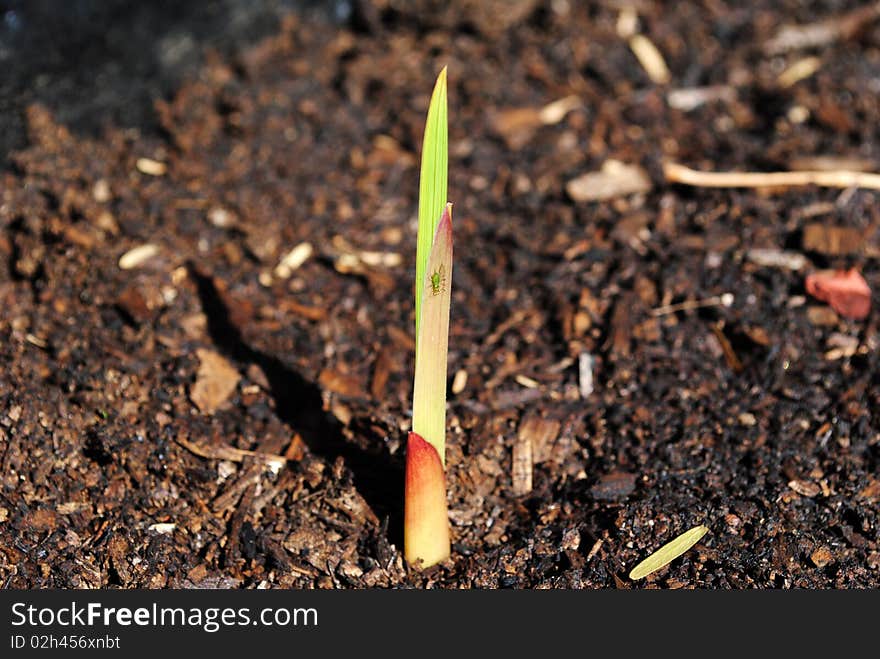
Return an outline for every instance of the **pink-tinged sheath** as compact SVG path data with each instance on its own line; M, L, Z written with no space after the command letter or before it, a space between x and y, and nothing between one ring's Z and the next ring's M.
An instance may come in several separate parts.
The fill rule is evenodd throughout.
M422 567L428 567L444 560L450 556L449 524L447 512L444 468L436 449L416 433L410 431L407 444L405 483L405 514L404 533L405 557L410 564L416 565L420 562Z

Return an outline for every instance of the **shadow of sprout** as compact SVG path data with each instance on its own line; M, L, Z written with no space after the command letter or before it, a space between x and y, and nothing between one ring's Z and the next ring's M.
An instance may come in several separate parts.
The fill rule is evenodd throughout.
M244 340L240 331L231 320L228 308L210 276L200 272L190 262L187 266L190 277L195 283L202 308L207 318L207 330L217 349L226 357L244 367L249 364L256 364L265 374L278 417L299 434L310 452L332 464L340 456L352 474L354 486L386 528L388 540L400 546L403 538L403 498L404 466L402 461L389 454L381 442L373 442L375 448L365 449L348 441L338 420L324 410L320 388L276 357L251 348Z

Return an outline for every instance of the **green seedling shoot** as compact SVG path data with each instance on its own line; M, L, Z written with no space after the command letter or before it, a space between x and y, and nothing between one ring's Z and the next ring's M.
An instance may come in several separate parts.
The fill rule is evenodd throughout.
M433 91L428 111L423 142L420 175L415 290L416 336L418 340L421 315L422 293L421 283L425 281L428 259L441 216L447 203L448 157L447 92L446 67L440 72Z
M449 525L446 504L445 477L445 420L447 363L453 247L452 230L452 204L447 202L447 143L446 68L438 76L429 107L422 151L416 265L415 298L416 351L413 402L413 427L407 441L404 537L404 552L408 561L415 566L427 567L445 560L450 554Z

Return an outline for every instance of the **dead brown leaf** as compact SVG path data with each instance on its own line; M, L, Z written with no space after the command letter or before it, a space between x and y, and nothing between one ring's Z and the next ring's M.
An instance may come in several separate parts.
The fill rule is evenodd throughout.
M196 381L190 392L190 397L192 401L203 414L212 414L230 397L237 387L240 377L239 373L224 357L213 351L205 349L200 349L196 352L201 362L197 372Z

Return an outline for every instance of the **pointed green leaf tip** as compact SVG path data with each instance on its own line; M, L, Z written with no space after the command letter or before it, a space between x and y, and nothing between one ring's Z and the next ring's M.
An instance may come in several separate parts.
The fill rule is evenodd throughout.
M447 99L447 74L444 66L438 77L432 95L428 111L423 141L420 178L415 290L416 326L416 337L418 337L421 318L422 287L425 277L431 246L447 200L448 156Z

